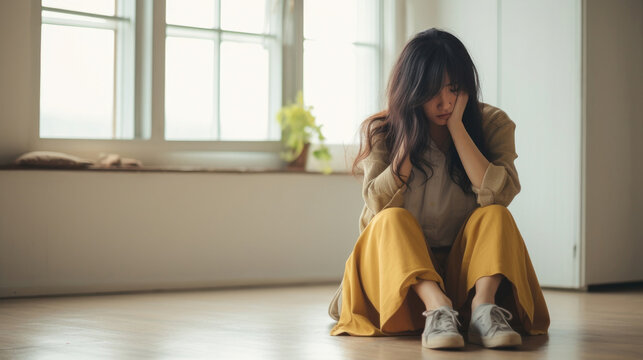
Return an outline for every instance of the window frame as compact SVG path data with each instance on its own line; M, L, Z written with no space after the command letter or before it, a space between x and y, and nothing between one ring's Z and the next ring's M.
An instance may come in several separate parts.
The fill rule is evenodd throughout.
M353 129L356 131L363 120L368 116L379 111L384 108L385 96L384 92L385 82L384 70L386 66L385 35L384 31L386 18L385 17L385 9L391 11L395 4L395 0L365 0L368 1L376 1L377 11L378 16L376 21L379 26L374 42L355 41L351 42L354 51L359 48L371 48L377 54L376 65L377 72L375 82L379 96L375 101L379 104L379 108L374 110L370 113L362 118L356 118L352 119L356 127ZM330 151L339 153L339 147L343 146L344 152L349 151L356 152L359 148L359 144L353 143L329 143ZM303 23L302 22L301 34L301 38L298 42L301 46L300 53L303 59L305 42L309 40L312 44L320 39L307 39L304 35ZM302 59L301 80L301 87L303 90L303 61ZM312 139L313 144L317 143L316 139ZM303 21L303 6L301 17ZM303 4L303 0L296 0ZM359 142L359 138L352 139ZM306 97L304 93L304 102Z
M66 26L84 29L108 29L114 31L114 73L113 86L114 84L112 123L112 137L128 138L135 137L133 124L136 123L133 100L135 95L134 78L135 64L136 34L134 13L136 8L127 0L115 0L116 11L114 15L105 15L65 9L45 7L41 7L41 12L48 11L52 13L76 15L92 19L99 19L105 21L105 24L94 23L90 20L64 19L49 18L43 15L41 19L40 33L42 36L42 25ZM40 115L37 126L40 137ZM40 92L40 81L38 87ZM39 57L39 64L42 57Z
M164 140L165 89L164 85L166 28L164 0L136 0L135 24L136 28L134 105L134 139L86 139L64 138L39 138L40 118L40 62L42 5L40 0L31 0L34 60L32 66L34 91L35 117L31 130L31 149L66 152L92 159L101 153L117 153L126 157L133 157L142 161L144 165L154 167L194 167L282 169L285 165L279 154L282 149L280 140L253 141L204 140ZM281 71L281 104L287 104L295 99L297 91L303 88L303 0L267 0L278 1L281 8L281 31L279 35L281 44L281 68L292 71ZM380 8L379 19L379 56L380 70L385 66L384 25L384 7L390 8L394 0L378 0ZM342 170L346 167L343 160L347 145L341 144L327 144ZM384 87L384 78L380 75L379 84L381 94ZM360 145L351 144L349 149Z
M270 89L268 95L268 140L263 141L279 141L280 136L279 125L274 114L281 108L283 102L280 92L283 79L283 63L282 50L284 25L283 18L283 0L266 0L267 6L276 6L280 11L271 12L270 25L276 24L276 30L268 34L249 33L223 29L221 25L221 0L213 0L217 13L214 23L214 28L210 29L166 23L165 18L165 11L163 11L165 27L164 40L165 38L164 48L169 37L175 37L187 39L206 39L214 41L216 55L214 59L215 63L214 109L217 129L217 139L174 140L170 139L164 141L231 141L229 140L221 140L221 107L220 101L221 97L219 93L221 89L221 43L226 42L249 43L257 44L270 43L268 72ZM243 140L240 142L256 142L252 140ZM163 124L167 123L164 117Z

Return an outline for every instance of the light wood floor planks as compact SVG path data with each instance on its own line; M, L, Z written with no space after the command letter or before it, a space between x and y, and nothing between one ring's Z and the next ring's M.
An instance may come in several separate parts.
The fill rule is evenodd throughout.
M333 322L327 314L327 306L336 288L334 284L328 285L251 288L203 291L169 292L89 296L53 297L0 300L0 359L183 359L196 358L219 359L513 359L643 359L643 289L595 293L555 290L544 290L552 321L548 335L524 337L522 346L516 349L492 350L469 344L462 350L434 350L422 348L419 336L379 337L329 336Z

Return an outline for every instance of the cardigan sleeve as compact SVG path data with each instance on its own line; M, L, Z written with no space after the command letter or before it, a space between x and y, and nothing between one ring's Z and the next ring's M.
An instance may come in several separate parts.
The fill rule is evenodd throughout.
M361 162L364 170L364 176L362 193L366 206L375 214L386 208L393 207L403 207L404 199L404 193L406 189L406 184L399 187L396 183L392 165L388 163L388 154L382 137L379 140L375 140L370 154Z
M518 156L515 150L515 123L501 110L497 109L492 118L487 125L483 127L483 132L488 151L488 159L490 163L484 174L480 189L472 185L472 190L476 195L477 201L481 206L485 206L493 204L500 204L504 206L508 206L516 195L520 192L521 187L514 161Z

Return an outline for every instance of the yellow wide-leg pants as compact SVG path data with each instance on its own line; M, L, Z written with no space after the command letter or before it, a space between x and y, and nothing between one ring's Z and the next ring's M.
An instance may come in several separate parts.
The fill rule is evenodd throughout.
M411 286L423 280L434 280L451 300L466 332L471 314L471 301L475 293L475 283L481 277L500 273L504 276L496 293L496 304L509 310L514 317L508 322L514 330L524 335L546 334L550 323L548 309L527 250L512 215L506 207L495 204L475 209L463 224L451 248L444 252L435 252L428 248L420 225L409 211L401 207L386 208L375 215L359 237L345 265L342 288L342 307L339 320L331 330L330 335L383 336L421 334L426 318L421 314L427 308Z

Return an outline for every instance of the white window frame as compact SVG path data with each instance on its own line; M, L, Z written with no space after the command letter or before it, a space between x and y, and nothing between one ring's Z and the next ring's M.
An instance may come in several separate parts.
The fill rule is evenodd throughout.
M126 157L133 157L143 161L144 165L152 167L187 167L273 169L281 169L285 166L279 155L281 149L278 127L271 127L271 136L275 136L275 140L261 141L181 141L164 139L164 123L165 101L164 77L166 29L164 0L136 0L135 21L136 30L135 69L134 104L134 133L137 138L131 139L59 139L39 137L40 112L39 108L40 68L41 0L31 0L35 60L32 65L35 102L37 107L31 133L31 149L67 152L96 161L99 153L116 153ZM281 91L273 89L270 104L277 107L294 99L298 90L303 88L303 0L268 0L278 1L282 9L280 14L281 32L277 34L281 47L280 59L276 64L281 64ZM332 166L336 170L345 170L344 157L345 146L329 144L330 149L339 166ZM390 9L395 8L395 0L381 0L380 23L386 22L384 7ZM385 47L382 42L379 50L380 64L386 68ZM384 77L380 76L380 87L384 90ZM381 29L380 40L386 40ZM388 44L389 48L398 49L394 44ZM271 57L271 72L274 71L273 64Z
M267 7L277 6L281 10L276 14L271 12L270 25L277 24L277 32L270 34L262 34L225 30L221 28L221 0L213 0L216 13L213 29L207 29L182 25L166 24L165 38L172 36L193 39L206 39L213 40L215 49L214 94L214 110L217 129L217 138L205 140L188 140L192 141L229 141L221 139L221 126L220 99L219 92L221 88L220 79L221 43L225 41L240 42L258 44L269 43L269 88L268 141L280 141L280 130L275 115L282 106L282 98L281 94L282 84L282 47L283 32L282 13L283 9L281 0L267 0ZM181 141L179 140L166 140L170 141Z
M115 0L117 13L112 16L56 8L42 7L42 11L63 14L76 15L104 21L99 23L88 20L56 18L42 15L42 24L68 26L82 28L105 29L113 30L115 35L114 42L115 47L114 56L114 106L112 120L112 137L123 138L135 138L134 126L135 122L134 115L134 105L135 89L134 85L135 49L135 8L135 4L128 0ZM40 118L37 125L39 130Z
M377 55L376 64L377 71L375 75L375 84L377 84L379 96L376 100L379 105L379 109L373 109L372 113L378 112L385 107L385 95L383 92L385 85L385 64L385 50L384 46L385 40L384 36L385 8L392 4L386 4L396 0L366 0L377 2L378 12L377 24L379 25L377 33L375 37L375 42L354 41L350 43L354 49L363 48L369 48L374 50ZM330 143L329 148L330 152L342 155L342 160L345 151L355 151L359 149L359 144L344 144ZM321 39L306 39L303 35L303 26L301 32L302 36L299 42L302 46L301 51L303 58L303 47L306 40L314 42ZM358 127L365 118L359 119L351 119ZM317 143L316 139L312 139L313 143ZM304 93L304 102L306 102L306 97ZM303 76L303 66L302 68L302 78ZM303 78L302 80L302 89L303 87ZM353 140L360 141L357 138ZM356 132L359 129L355 128Z

